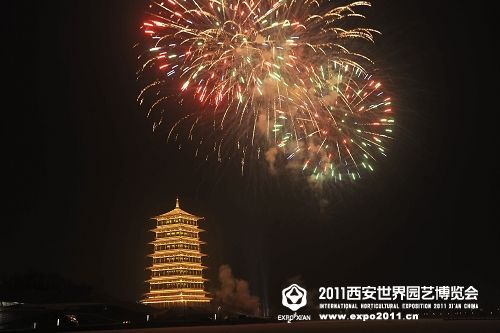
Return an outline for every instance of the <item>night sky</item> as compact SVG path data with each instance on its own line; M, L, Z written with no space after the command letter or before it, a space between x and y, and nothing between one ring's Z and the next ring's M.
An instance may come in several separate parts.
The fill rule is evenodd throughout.
M212 290L216 285L217 268L228 263L236 276L248 280L253 293L274 305L279 302L279 292L289 279L300 280L308 290L324 285L479 285L480 296L498 294L500 241L498 205L498 94L498 61L494 48L492 9L471 7L456 1L375 1L366 23L383 32L369 52L384 71L386 85L392 89L397 122L396 139L387 157L372 175L356 183L332 186L322 191L313 190L303 181L268 174L264 165L255 163L242 178L238 163L216 164L196 160L189 149L179 151L162 132L152 133L152 124L135 100L141 87L136 81L137 51L132 48L141 38L139 27L144 16L145 2L126 0L87 1L9 2L2 5L3 94L2 111L4 132L2 160L4 167L4 207L0 242L2 257L0 278L28 272L56 273L118 299L136 301L145 289L148 243L152 238L150 217L172 209L178 194L183 209L206 218L201 227L208 231L202 235Z

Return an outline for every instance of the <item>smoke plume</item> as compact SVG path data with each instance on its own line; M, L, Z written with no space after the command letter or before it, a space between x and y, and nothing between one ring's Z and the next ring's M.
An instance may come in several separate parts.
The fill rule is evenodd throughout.
M235 278L229 265L223 265L219 267L219 277L220 289L216 291L216 299L221 302L223 307L228 310L238 312L254 315L258 315L260 311L259 298L250 294L249 285L247 281Z

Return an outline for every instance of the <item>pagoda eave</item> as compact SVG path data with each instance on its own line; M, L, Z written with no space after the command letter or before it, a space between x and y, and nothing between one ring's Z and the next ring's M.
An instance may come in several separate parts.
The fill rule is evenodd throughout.
M158 257L162 257L170 255L178 256L182 255L186 255L187 256L192 255L192 257L202 257L207 255L196 251L191 251L183 249L182 252L176 249L172 250L173 249L169 250L155 251L155 253L146 255L149 257L154 257L152 258Z
M150 284L155 284L168 283L173 281L188 282L188 283L195 282L204 282L209 281L206 279L201 277L201 278L193 278L186 276L183 277L182 280L176 280L180 278L178 277L174 277L170 278L168 277L163 276L159 277L154 277L150 279L146 280L146 282L155 282Z
M156 232L165 232L171 230L181 230L195 232L204 232L207 230L196 227L192 225L180 223L174 223L172 224L157 226L154 228L149 230L149 231Z
M208 267L199 264L193 263L183 263L184 267L177 266L177 264L175 263L164 263L160 264L156 264L152 266L146 267L145 271L146 270L148 270L152 271L155 269L159 270L162 269L175 269L177 268L182 269L187 268L192 269L194 268L205 269Z
M160 220L170 219L174 217L178 217L180 218L185 217L189 219L198 221L203 219L203 217L200 217L189 213L181 209L176 207L176 208L168 212L152 217L151 219Z
M176 236L178 237L163 238L155 239L155 240L148 243L148 244L152 245L163 244L171 244L177 242L186 242L186 243L190 242L194 244L206 244L205 242L201 241L197 238L186 237L182 237Z

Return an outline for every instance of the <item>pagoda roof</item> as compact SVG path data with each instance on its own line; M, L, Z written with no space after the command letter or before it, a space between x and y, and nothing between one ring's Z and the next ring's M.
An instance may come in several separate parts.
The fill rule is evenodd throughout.
M166 255L179 256L183 255L185 256L200 257L205 256L207 255L202 253L198 250L182 249L170 249L166 250L159 250L155 251L152 253L147 255L147 257L151 257L156 258L156 256L162 256Z
M149 244L154 245L171 244L169 245L176 244L190 244L192 245L205 244L207 243L200 240L198 239L200 238L191 238L179 236L175 236L173 237L165 238L161 238L155 239L154 241L147 243Z
M148 231L161 233L162 232L178 231L197 232L204 232L207 230L202 229L197 226L187 225L188 224L174 223L170 223L172 224L157 226L153 229L151 229Z
M174 209L165 213L159 215L152 218L159 220L177 216L185 216L193 218L199 220L199 219L203 219L203 217L200 217L187 212L181 209L179 204L179 200L177 197L176 201L176 205Z
M145 268L147 269L144 270L151 270L149 271L155 270L176 269L196 269L201 270L209 268L206 266L203 266L201 263L187 262L170 262L166 263L156 263L151 266Z

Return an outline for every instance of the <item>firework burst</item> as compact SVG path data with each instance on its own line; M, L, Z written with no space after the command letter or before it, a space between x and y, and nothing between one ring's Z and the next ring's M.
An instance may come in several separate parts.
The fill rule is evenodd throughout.
M318 68L312 73L309 89L309 105L296 109L289 119L283 119L283 124L275 130L280 132L281 140L277 146L291 164L315 180L330 178L337 180L355 180L361 177L363 171L373 171L375 162L381 157L386 156L386 145L392 138L394 122L391 97L384 93L382 83L359 67L350 64L334 61ZM286 127L287 121L293 124Z
M359 163L371 169L371 165L364 161L358 163L353 151L359 151L374 160L371 147L381 148L379 140L383 135L368 128L379 115L372 98L379 86L371 86L363 65L371 61L356 50L362 40L372 42L376 31L368 28L352 27L355 20L362 18L361 9L370 6L369 2L359 1L335 8L327 1L292 1L281 0L243 1L169 0L164 2L150 2L148 18L141 27L149 45L142 57L143 65L138 73L140 77L153 73L154 80L141 91L137 100L148 107L148 115L157 114L155 128L168 116L164 103L168 97L165 86L177 85L180 94L193 97L201 106L199 111L181 115L169 129L168 139L194 141L197 154L205 145L204 154L215 153L220 160L239 151L242 166L249 157L272 156L283 152L292 163L303 163L303 170L318 177L332 173L341 179L343 173L356 176ZM345 74L339 74L341 67L345 69ZM339 148L334 155L333 147ZM366 109L358 111L363 105Z

